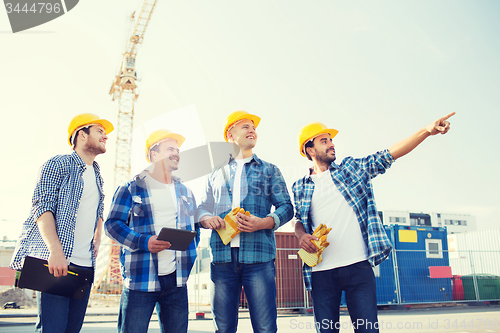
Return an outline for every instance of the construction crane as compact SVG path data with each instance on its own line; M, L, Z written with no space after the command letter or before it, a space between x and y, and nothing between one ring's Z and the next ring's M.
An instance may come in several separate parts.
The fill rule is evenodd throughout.
M109 93L112 97L113 101L118 101L119 105L118 121L117 126L117 134L114 176L114 185L117 186L129 180L130 176L131 141L133 128L134 108L135 103L139 95L137 84L137 74L135 66L138 48L143 41L145 32L157 2L156 0L143 0L142 7L137 19L135 19L135 12L130 16L131 21L135 22L135 26L125 49L120 69L113 82Z
M143 41L146 30L156 5L157 0L142 0L138 5L142 5L138 16L134 10L130 17L130 24L128 33L130 37L127 41L120 68L113 82L109 93L112 97L112 101L117 101L119 105L118 119L116 129L117 135L115 156L114 183L115 188L130 179L131 163L131 143L133 130L134 114L134 107L139 95L137 73L135 68L137 53L140 45ZM99 277L93 287L93 291L97 290L104 279L107 275L107 282L111 284L121 283L121 277L119 263L119 247L115 245L111 247L108 263L104 270L100 273L96 272Z

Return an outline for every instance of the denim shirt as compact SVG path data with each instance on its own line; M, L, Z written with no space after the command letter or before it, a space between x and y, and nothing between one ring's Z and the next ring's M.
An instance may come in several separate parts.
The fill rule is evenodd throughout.
M289 221L293 216L293 206L283 177L279 169L274 165L260 159L254 154L249 162L244 165L241 178L240 207L257 217L264 218L268 216L273 217L275 224L274 228L255 231L250 233L244 232L240 233L240 240L239 261L246 264L267 262L274 259L276 255L276 244L274 231ZM227 164L217 168L208 178L206 188L197 212L197 220L207 215L214 216L219 215L222 219L231 211L232 203L232 192L234 188L234 181L237 165L236 161L231 156ZM214 263L224 263L231 262L231 244L225 245L216 231L212 231L210 242ZM271 212L273 205L275 210Z
M151 253L148 248L148 242L151 237L156 234L149 190L146 184L146 170L130 181L123 186L118 187L115 193L109 215L104 225L106 234L122 246L120 253L120 260L124 284L128 288L132 290L147 292L161 291L158 275L158 257L156 253ZM196 202L191 190L181 183L179 178L174 176L173 180L177 202L177 214L176 227L179 229L199 231L198 223L195 223L194 216L196 209ZM199 240L199 232L186 251L175 251L176 273L177 286L181 287L186 284L197 255L196 251Z
M86 164L74 150L71 154L55 156L42 165L37 183L34 191L30 216L24 223L10 265L10 269L21 270L25 256L32 256L43 259L48 259L50 252L42 238L37 225L37 220L43 213L50 211L54 216L57 234L60 240L63 251L67 259L71 257L74 244L74 235L77 213L84 186L82 176L86 168ZM97 226L98 219L103 217L104 203L103 181L98 164L94 160L93 165L98 189L100 196L94 227L94 233ZM95 266L94 250L91 251L93 266ZM93 249L93 240L89 245L89 250Z
M353 209L357 217L365 244L368 250L368 261L374 266L379 264L387 258L392 249L392 245L386 234L377 212L371 179L385 172L392 164L394 160L390 152L386 150L360 159L349 157L345 158L339 166L333 161L329 168L333 181L346 200ZM311 235L313 231L310 212L311 202L314 190L314 183L309 174L293 183L292 189L294 194L295 216L297 222L303 223L305 231ZM303 264L303 274L307 290L311 290L311 267Z

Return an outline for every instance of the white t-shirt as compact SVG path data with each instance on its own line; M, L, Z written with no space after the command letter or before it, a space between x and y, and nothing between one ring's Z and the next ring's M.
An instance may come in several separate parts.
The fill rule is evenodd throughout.
M237 208L235 207L240 207L241 201L241 188L242 172L244 168L244 164L248 162L252 159L252 156L244 159L235 159L237 166L235 173L235 177L233 186L232 209ZM232 239L230 243L232 247L240 247L240 233ZM246 175L243 180L246 181Z
M149 190L154 224L156 235L160 232L163 227L176 228L177 214L177 204L174 184L166 184L159 182L147 174L146 179L146 183ZM176 261L175 251L166 249L157 253L158 259L158 273L160 276L172 273L176 270Z
M322 253L323 261L316 266L312 268L312 271L321 271L349 265L358 262L363 261L367 259L367 250L356 215L353 209L345 199L334 183L329 170L319 174L311 176L315 186L311 202L311 206L310 215L312 219L314 230L321 223L332 229L328 235L327 240L330 244Z
M84 184L82 195L79 203L79 207L77 212L76 223L74 234L74 243L72 255L70 259L70 262L77 265L88 267L92 267L92 252L93 248L92 243L95 231L95 224L97 216L97 211L100 198L100 194L97 185L95 171L93 165L87 165L85 170L82 175L82 179Z

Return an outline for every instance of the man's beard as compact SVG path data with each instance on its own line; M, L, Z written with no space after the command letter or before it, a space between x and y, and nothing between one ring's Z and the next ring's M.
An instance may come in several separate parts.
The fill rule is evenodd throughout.
M106 152L106 148L100 145L98 141L96 144L95 140L91 139L85 144L84 149L86 151L94 155L97 155L102 154Z
M321 163L326 164L331 164L336 159L336 155L335 155L332 157L328 156L328 151L324 152L320 152L316 150L316 160Z

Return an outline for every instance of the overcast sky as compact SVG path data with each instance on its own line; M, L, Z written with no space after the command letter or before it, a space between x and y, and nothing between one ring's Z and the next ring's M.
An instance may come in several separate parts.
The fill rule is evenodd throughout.
M298 153L297 135L302 126L314 120L340 130L335 140L338 161L347 156L360 157L387 148L438 118L455 110L448 135L429 138L411 154L397 161L387 173L373 180L379 210L408 210L412 212L436 212L475 215L478 229L498 228L500 220L499 137L497 126L500 122L500 41L500 1L299 1L285 0L221 1L171 1L159 0L135 64L140 78L140 95L135 111L136 138L147 132L146 125L154 118L182 108L190 109L190 118L159 122L156 126L185 131L186 149L209 141L222 141L224 121L229 112L242 109L261 117L255 153L261 158L277 165L282 171L289 186L304 174L310 163ZM40 166L51 156L71 152L67 140L67 127L72 117L81 112L92 112L117 124L118 106L107 93L119 67L126 37L126 18L137 2L128 0L82 0L72 11L55 20L24 32L12 34L5 11L0 9L0 106L3 128L0 132L3 184L0 196L0 225L3 230L28 218L32 193ZM97 157L105 180L106 212L115 189L113 181L116 132L109 135L107 154ZM134 171L147 167L141 147L133 156Z

